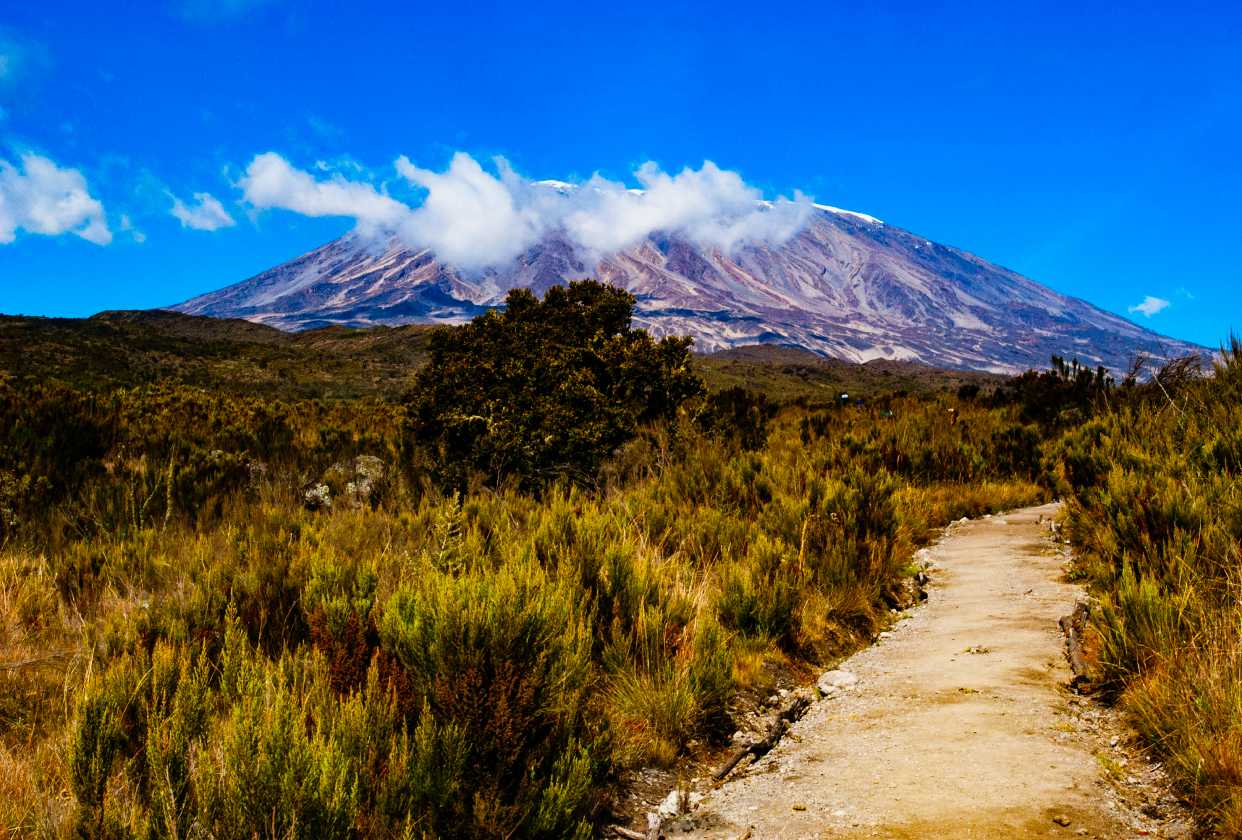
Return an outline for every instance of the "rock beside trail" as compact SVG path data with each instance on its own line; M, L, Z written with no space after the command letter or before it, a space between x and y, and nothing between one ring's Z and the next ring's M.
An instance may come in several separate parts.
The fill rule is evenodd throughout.
M817 682L817 686L824 695L832 695L842 691L850 690L858 684L858 678L853 672L838 669L825 672Z
M695 792L687 792L676 788L661 802L655 813L662 822L669 820L690 812L702 799L702 794Z

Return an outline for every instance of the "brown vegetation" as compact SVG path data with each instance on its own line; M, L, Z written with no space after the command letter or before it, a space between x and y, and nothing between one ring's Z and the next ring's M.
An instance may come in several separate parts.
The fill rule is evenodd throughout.
M1083 571L1106 593L1100 659L1107 678L1169 754L1184 757L1190 793L1229 826L1237 704L1235 603L1237 442L1219 429L1236 415L1230 363L1211 384L1186 379L1170 405L1148 387L1110 388L1104 405L1056 382L1039 382L1040 399L1066 399L1050 429L1070 429L1043 459L1046 428L1030 423L1026 392L884 394L861 406L774 405L739 391L704 400L683 389L666 412L615 414L612 426L573 438L590 444L575 469L546 469L559 450L528 449L534 476L488 468L445 476L434 424L410 422L418 397L305 398L300 384L254 395L231 383L207 388L169 382L96 388L12 381L4 386L0 424L0 818L14 836L287 837L585 837L607 810L616 776L626 768L677 761L693 741L718 743L732 729L728 702L740 691L771 691L764 662L822 662L871 639L907 586L912 549L945 521L1048 499L1052 483L1074 496L1071 527L1084 545ZM359 490L358 456L377 457L384 473ZM304 372L307 381L355 374L348 368ZM569 425L589 426L601 405L590 403ZM515 448L538 423L513 425ZM1193 676L1194 697L1169 687ZM240 371L263 355L230 361Z

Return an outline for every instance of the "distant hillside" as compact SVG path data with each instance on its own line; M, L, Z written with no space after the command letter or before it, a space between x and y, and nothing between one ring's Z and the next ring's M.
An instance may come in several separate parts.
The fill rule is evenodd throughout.
M990 373L939 369L914 362L878 360L861 364L824 357L802 349L769 345L752 345L696 357L701 374L713 389L740 386L762 391L784 401L800 399L813 403L837 400L841 393L849 393L851 397L871 398L876 396L904 392L913 394L945 389L955 389L973 383L981 388L994 387L1008 377Z
M424 356L430 327L416 326L359 330L333 327L293 334L241 320L207 318L155 311L151 312L106 312L84 320L0 316L0 372L19 379L58 380L76 386L98 388L134 385L162 380L283 397L314 397L337 398L396 395L408 388Z
M164 381L286 398L318 397L331 399L367 396L395 399L409 388L426 355L430 326L349 328L336 326L292 333L238 319L219 319L161 311L103 313L83 320L0 316L0 378L55 380L85 388L108 388ZM694 358L710 390L741 385L783 400L832 401L843 391L866 397L902 391L914 393L972 382L985 386L1003 378L988 374L940 370L915 363L882 361L860 364L825 358L801 349L766 345L738 348Z

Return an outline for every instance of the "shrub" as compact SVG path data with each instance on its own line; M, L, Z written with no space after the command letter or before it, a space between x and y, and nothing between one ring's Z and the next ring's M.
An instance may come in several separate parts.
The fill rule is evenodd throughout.
M744 450L751 451L761 449L767 441L769 423L777 412L777 406L763 394L737 386L708 395L696 418L698 425L708 435L731 443Z
M794 641L794 614L799 601L800 572L797 566L797 556L787 547L760 536L752 545L745 562L728 564L720 570L720 595L716 606L723 626L749 636L757 636L777 641L789 647Z
M464 766L456 785L458 794L449 808L426 815L434 831L462 836L565 836L589 830L595 774L603 767L586 745L593 740L583 717L590 665L590 639L584 619L574 612L572 592L551 580L537 566L519 563L492 573L469 574L458 578L437 572L402 587L387 603L380 629L382 645L392 651L408 674L412 692L426 699L427 713L437 726L469 733Z
M1108 393L1115 383L1103 366L1093 369L1074 360L1068 363L1060 356L1053 356L1051 369L1041 372L1029 371L1011 380L995 393L994 398L998 403L1011 402L1020 405L1023 421L1038 423L1046 427L1071 425L1091 415L1095 410L1106 406Z
M1239 605L1242 601L1242 493L1232 472L1233 439L1242 422L1242 395L1236 387L1242 356L1236 339L1224 353L1213 378L1199 379L1190 360L1177 361L1156 372L1148 383L1127 382L1110 410L1097 413L1093 421L1067 433L1056 447L1058 482L1070 496L1066 518L1067 529L1078 547L1077 570L1097 592L1101 606L1094 619L1101 682L1120 702L1191 801L1223 837L1242 831L1242 767L1236 759L1242 740L1242 678L1240 674Z
M211 835L223 838L343 838L351 836L357 806L358 782L353 768L322 719L315 721L307 694L288 684L282 670L258 666L245 669L229 714L211 734L210 743L196 750L194 780L199 800L197 820Z
M510 291L504 312L490 312L463 326L439 329L431 339L429 364L420 372L409 406L414 439L431 451L437 477L447 486L463 489L470 471L477 471L493 484L509 476L530 488L563 476L579 482L594 479L605 457L633 437L639 424L672 416L682 402L702 388L689 366L689 340L669 338L658 341L629 326L635 299L624 291L584 280L548 290L542 302L527 290Z

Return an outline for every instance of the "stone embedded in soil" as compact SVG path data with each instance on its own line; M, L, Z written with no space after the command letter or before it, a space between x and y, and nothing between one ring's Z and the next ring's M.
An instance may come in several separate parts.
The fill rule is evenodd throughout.
M849 671L838 669L827 672L820 677L817 684L820 691L826 695L832 695L839 691L848 690L856 686L858 679L856 675Z
M669 819L677 816L683 812L683 801L682 792L678 790L673 790L660 804L656 811L661 819Z

